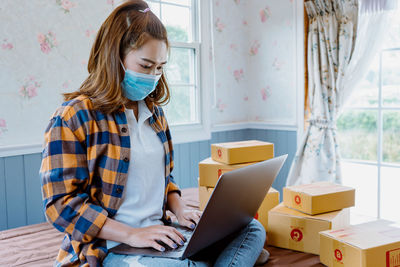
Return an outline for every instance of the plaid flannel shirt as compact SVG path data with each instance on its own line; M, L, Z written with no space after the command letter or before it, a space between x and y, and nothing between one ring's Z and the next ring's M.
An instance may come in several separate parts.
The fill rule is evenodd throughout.
M127 175L130 158L130 139L126 116L124 112L125 108L121 107L118 112L107 114L94 110L90 99L83 95L64 103L54 113L46 130L40 173L42 188L43 203L47 220L58 230L66 233L54 266L100 266L107 253L106 241L96 237L104 224L107 217L113 218L122 202L123 191L127 180ZM171 175L173 167L173 148L169 129L162 108L151 103L146 103L153 115L149 119L150 125L156 132L164 146L165 156L165 189L163 211L163 222L171 222L165 213L168 192L180 192Z

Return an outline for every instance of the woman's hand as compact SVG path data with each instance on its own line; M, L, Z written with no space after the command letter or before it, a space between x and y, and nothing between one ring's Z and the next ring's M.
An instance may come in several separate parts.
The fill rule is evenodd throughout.
M167 201L168 207L176 216L178 220L179 224L190 229L194 229L195 226L198 222L201 216L202 212L200 211L188 208L184 202L181 198L179 194L175 192L168 193L168 197Z
M179 209L175 212L175 214L176 216L180 225L183 226L187 227L190 229L194 229L198 222L202 214L202 212L197 210L186 208L188 207L183 207Z
M178 247L178 245L182 246L186 240L184 236L176 229L173 227L162 225L154 225L149 227L137 228L132 228L131 233L127 237L127 239L123 242L133 247L142 248L147 247L151 247L159 251L165 251L165 247L164 247L156 241L160 241L174 249Z

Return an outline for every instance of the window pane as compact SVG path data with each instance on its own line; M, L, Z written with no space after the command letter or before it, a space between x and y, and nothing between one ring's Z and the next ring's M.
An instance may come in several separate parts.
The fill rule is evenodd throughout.
M383 161L391 163L400 163L400 111L383 111L383 139L382 145L383 157Z
M162 20L167 29L169 41L184 42L192 42L193 38L192 37L192 28L191 15L191 11L189 7L183 7L166 4L162 4Z
M357 87L351 95L349 100L346 104L346 106L351 107L377 107L379 99L378 100L379 84L379 66L380 56L378 52L376 56L370 65L370 68L364 78L360 82Z
M169 3L177 4L182 5L190 6L191 0L162 0L162 2Z
M361 164L350 163L342 161L343 185L352 187L356 189L355 194L356 201L355 202L355 207L352 208L352 213L355 213L359 215L377 217L377 183L378 171L376 166Z
M400 106L400 50L396 51L386 51L382 52L382 89L383 105L388 106Z
M166 76L169 83L177 83L194 84L194 68L195 64L194 55L194 49L190 48L171 48L171 52L170 56L169 61L166 68Z
M337 123L339 147L342 158L349 159L354 159L372 161L377 161L377 111L361 110L346 110L339 118Z
M399 195L398 197L399 192L398 191L400 187L400 168L381 167L381 201L380 205L381 217L383 219L398 221L400 222L400 212L396 204L398 203Z
M400 47L400 10L398 7L396 10L392 11L393 13L390 18L391 22L390 20L389 26L386 28L387 32L386 36L384 36L385 40L383 42L383 48L389 48Z
M160 4L156 2L146 1L150 8L153 13L160 19Z
M196 92L194 86L170 86L171 98L169 104L165 107L165 111L166 111L169 124L175 124L190 123L197 122L196 113L196 100L195 96Z

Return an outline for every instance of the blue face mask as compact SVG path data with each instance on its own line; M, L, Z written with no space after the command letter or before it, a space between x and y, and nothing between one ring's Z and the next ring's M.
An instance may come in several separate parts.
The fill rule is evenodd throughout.
M123 89L124 96L133 101L137 101L145 99L151 92L153 92L156 87L161 76L161 74L157 75L153 75L135 72L129 69L125 69L125 68L121 61L121 64L125 72L124 80L122 81L121 85Z

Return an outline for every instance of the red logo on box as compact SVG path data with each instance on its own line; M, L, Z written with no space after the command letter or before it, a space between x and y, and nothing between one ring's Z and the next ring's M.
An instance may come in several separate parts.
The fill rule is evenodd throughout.
M386 252L386 267L399 267L400 265L400 248L396 248L398 249L391 250Z
M334 252L335 257L338 261L342 261L343 257L342 252L338 249L337 248Z
M299 195L297 195L294 197L295 203L299 205L301 203L301 199Z
M223 156L222 155L222 153L221 149L218 149L217 152L219 157Z
M293 240L298 242L302 240L303 236L303 235L301 231L302 230L300 230L296 228L297 229L294 229L292 230L290 235L292 239Z

